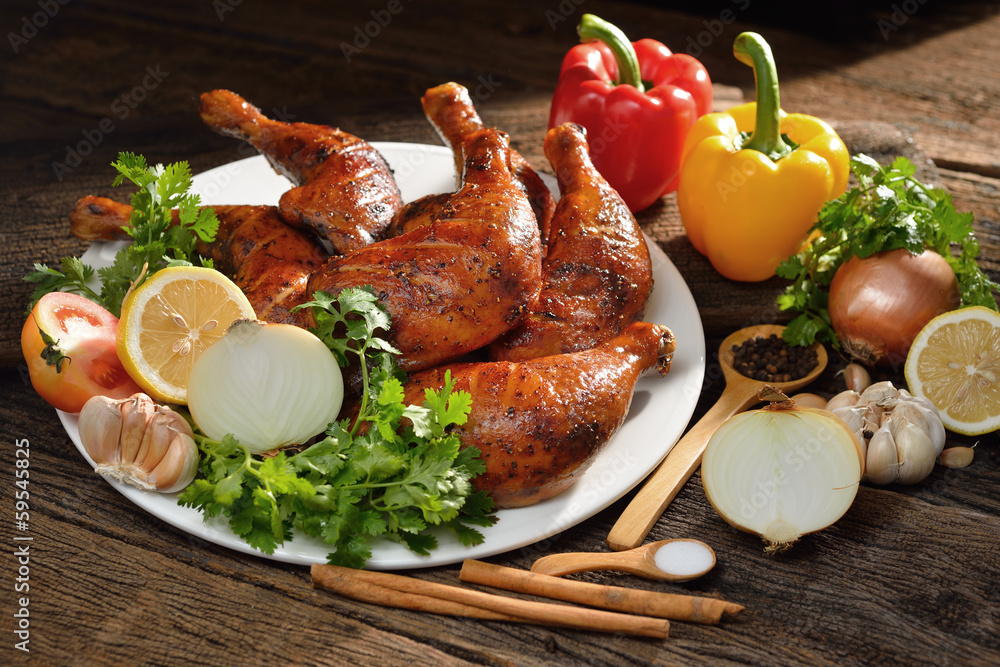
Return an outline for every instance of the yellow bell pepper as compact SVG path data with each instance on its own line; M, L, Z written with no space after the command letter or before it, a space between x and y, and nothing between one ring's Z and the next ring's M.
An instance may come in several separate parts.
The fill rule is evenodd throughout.
M823 204L845 192L849 174L849 150L828 123L809 115L784 113L780 108L776 69L769 46L757 33L741 33L734 44L735 57L754 68L757 101L701 117L688 133L683 151L677 198L679 210L688 238L722 276L739 281L763 281L774 275L777 265L800 250Z

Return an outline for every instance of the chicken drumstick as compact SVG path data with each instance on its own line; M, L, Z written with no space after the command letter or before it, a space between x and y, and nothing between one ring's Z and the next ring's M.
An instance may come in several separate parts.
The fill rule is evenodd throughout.
M402 203L399 190L383 157L366 141L336 128L304 123L287 123L267 118L258 109L236 94L225 90L216 90L202 94L200 113L204 122L218 133L244 139L265 155L275 169L297 185L283 194L277 206L287 223L314 231L318 237L330 243L336 252L344 254L381 238L393 215Z
M616 335L627 325L642 318L653 284L650 255L636 220L623 200L594 167L590 159L585 129L567 122L548 131L544 146L546 155L556 173L561 195L553 216L543 267L543 285L539 299L522 323L490 346L490 358L519 361L537 357L586 349Z
M520 362L488 362L453 364L415 373L405 385L404 404L422 404L425 388L440 389L449 370L455 388L472 394L472 410L466 423L454 429L464 446L478 447L487 469L473 481L477 489L489 491L500 509L530 505L558 495L579 478L625 421L638 377L648 372L667 373L675 347L673 333L665 326L639 322L629 325L621 334L592 349Z

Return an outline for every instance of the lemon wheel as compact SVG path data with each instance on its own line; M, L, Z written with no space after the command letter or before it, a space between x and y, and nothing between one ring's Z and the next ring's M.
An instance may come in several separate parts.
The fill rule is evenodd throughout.
M123 301L116 343L119 357L130 376L152 397L165 402L184 404L187 398L187 382L191 367L202 351L222 337L233 322L240 319L255 319L254 310L242 291L226 276L211 268L182 266L165 268L157 272Z
M937 407L944 425L953 432L968 435L977 435L1000 429L1000 313L984 307L975 306L948 312L933 319L919 332L908 353L904 373L910 392L927 398Z

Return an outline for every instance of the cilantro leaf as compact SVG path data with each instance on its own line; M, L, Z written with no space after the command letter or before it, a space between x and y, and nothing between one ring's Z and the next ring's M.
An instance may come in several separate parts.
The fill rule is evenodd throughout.
M214 240L219 222L213 210L207 207L201 208L198 196L188 193L193 183L188 162L149 166L143 156L123 151L111 166L118 172L111 184L116 187L128 181L138 188L131 198L132 211L126 231L134 242L118 251L111 266L97 270L100 287L89 284L96 271L76 257L61 260L61 271L38 263L24 279L35 284L29 309L46 293L62 290L76 292L96 302L119 317L121 302L130 289L137 286L155 272L170 265L199 263L210 266L210 261L202 259L197 252L198 241L209 242Z

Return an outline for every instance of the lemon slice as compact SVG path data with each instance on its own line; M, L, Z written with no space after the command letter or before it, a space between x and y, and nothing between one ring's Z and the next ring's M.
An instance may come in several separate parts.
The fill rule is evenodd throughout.
M117 349L120 360L131 377L153 398L170 403L185 404L187 399L187 383L191 367L202 351L223 336L235 320L256 318L253 308L241 290L228 278L212 268L180 266L166 268L157 272L123 301L117 337Z
M934 318L918 333L907 356L904 373L910 392L928 399L937 407L944 425L953 432L968 435L984 434L1000 428L1000 314L981 305L948 312Z

